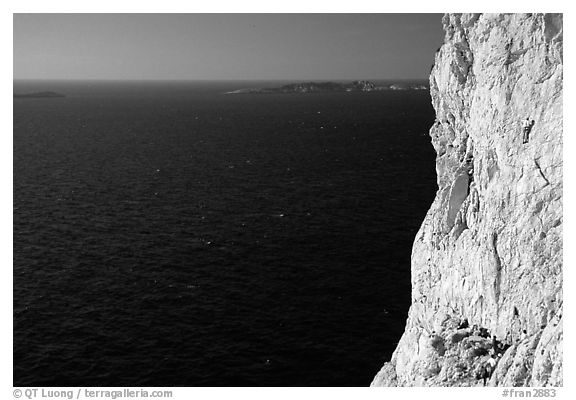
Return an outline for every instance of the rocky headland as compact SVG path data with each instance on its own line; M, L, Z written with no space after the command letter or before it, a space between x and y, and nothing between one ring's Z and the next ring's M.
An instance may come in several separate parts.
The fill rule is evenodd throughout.
M305 82L288 84L277 87L265 88L244 88L225 93L228 94L259 94L282 93L306 93L339 92L368 92L388 90L427 90L429 85L418 83L407 83L403 82L388 84L377 84L371 81L365 80L358 80L350 83L332 82Z
M563 386L563 296L562 292L563 206L562 150L563 86L563 20L561 14L450 14L442 17L446 40L437 53L430 78L430 91L437 117L429 133L437 155L436 163L438 191L413 244L411 267L412 301L404 332L391 358L372 381L374 386ZM525 129L526 121L533 121L530 127Z

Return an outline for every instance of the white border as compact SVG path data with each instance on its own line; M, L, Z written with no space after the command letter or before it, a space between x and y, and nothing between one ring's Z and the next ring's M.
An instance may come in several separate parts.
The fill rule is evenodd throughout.
M567 1L538 1L528 0L514 3L492 0L479 2L447 1L404 1L400 2L368 1L339 2L294 0L280 4L261 1L222 1L200 4L184 1L147 2L102 0L95 2L34 0L3 3L0 26L3 54L2 73L2 98L1 175L4 191L2 198L2 229L1 233L2 259L1 279L2 283L1 316L4 325L2 331L2 362L0 370L2 397L8 399L12 398L12 278L12 159L12 13L97 12L142 12L146 13L171 12L224 12L231 13L294 12L338 13L361 12L373 13L380 12L476 12L480 11L501 12L564 12L564 63L568 66L564 84L565 110L574 110L574 94L573 19L573 13ZM182 399L224 397L254 399L292 399L302 396L318 397L325 396L346 399L357 396L381 399L391 396L417 396L421 398L460 398L464 396L468 399L501 398L501 389L491 388L417 388L410 389L394 388L383 389L349 388L175 388L175 398ZM575 376L573 362L574 346L571 342L574 329L574 297L571 289L574 282L574 240L573 228L575 219L572 205L576 204L574 193L574 137L575 125L572 119L565 117L564 142L564 217L565 247L564 252L565 310L564 335L568 337L564 342L564 374L565 388L559 388L559 398L567 397Z

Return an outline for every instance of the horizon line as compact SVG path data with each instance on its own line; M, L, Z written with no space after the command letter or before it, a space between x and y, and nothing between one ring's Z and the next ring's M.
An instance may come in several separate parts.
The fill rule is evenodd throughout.
M245 81L259 82L274 81L349 81L367 80L369 81L388 80L428 80L429 77L411 78L268 78L264 79L242 78L201 78L197 79L187 78L13 78L13 82L18 81L100 81L104 82L108 81L113 82L123 81L142 82L150 81L151 82L156 82L160 81L165 82L198 82L202 81L207 82L215 82L228 81L232 82Z

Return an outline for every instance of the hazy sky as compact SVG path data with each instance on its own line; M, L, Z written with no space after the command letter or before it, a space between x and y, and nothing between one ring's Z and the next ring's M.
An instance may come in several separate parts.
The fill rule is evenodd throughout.
M14 14L14 79L300 79L333 79L424 78L428 76L435 52L442 42L441 14Z

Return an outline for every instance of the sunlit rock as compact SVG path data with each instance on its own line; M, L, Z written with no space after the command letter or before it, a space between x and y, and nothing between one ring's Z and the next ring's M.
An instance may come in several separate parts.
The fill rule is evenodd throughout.
M430 79L431 94L437 120L429 132L437 155L438 193L414 241L411 267L412 301L404 333L391 359L374 378L373 386L535 386L562 385L562 304L562 149L563 37L562 16L549 14L452 14L444 16L445 43L438 51ZM523 144L523 122L527 118L536 120L527 143ZM457 327L463 319L470 323L467 328Z

